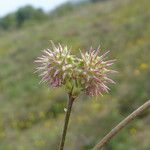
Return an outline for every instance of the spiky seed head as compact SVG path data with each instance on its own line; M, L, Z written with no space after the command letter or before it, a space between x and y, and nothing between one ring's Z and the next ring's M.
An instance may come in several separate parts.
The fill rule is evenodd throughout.
M91 47L90 51L84 53L80 51L81 57L82 58L74 57L76 56L70 54L70 50L66 46L64 47L59 44L56 46L52 41L51 44L51 48L43 51L43 55L40 57L35 61L38 65L37 70L42 78L41 82L47 82L49 86L54 87L58 87L64 85L64 86L69 92L73 87L73 95L78 96L83 90L87 95L92 96L94 96L101 95L106 92L108 93L110 89L108 88L109 83L116 83L111 79L109 77L110 74L116 72L116 71L110 69L110 66L116 61L114 60L106 60L106 55L110 52L108 51L101 56L99 55L100 51L100 48L99 48L95 50Z
M43 55L40 57L35 61L38 65L37 70L42 78L40 82L40 83L45 82L47 82L49 86L54 87L58 87L65 84L67 80L69 80L70 79L72 75L72 71L74 62L75 59L73 55L70 55L70 51L67 46L63 47L59 43L57 47L52 41L51 43L51 48L43 51Z
M89 52L84 52L86 53L81 52L80 67L81 71L80 69L79 75L81 80L81 85L86 94L92 96L102 95L105 92L109 93L107 92L110 90L108 86L109 83L115 83L112 79L108 78L109 74L115 72L114 70L110 70L109 67L116 61L114 60L105 60L106 56L109 52L109 51L100 56L99 57L100 50L99 48L95 50L91 48Z

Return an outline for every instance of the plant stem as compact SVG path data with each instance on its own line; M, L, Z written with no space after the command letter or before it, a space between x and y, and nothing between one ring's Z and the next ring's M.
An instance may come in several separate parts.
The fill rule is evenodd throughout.
M109 142L117 133L129 123L136 117L144 111L149 108L150 108L150 100L149 100L141 106L128 116L115 127L98 143L93 149L94 150L99 150Z
M67 109L67 112L66 113L64 126L61 140L59 150L63 150L64 148L65 140L68 127L69 120L72 108L73 103L75 98L72 96L72 92L71 94L70 92L69 97Z

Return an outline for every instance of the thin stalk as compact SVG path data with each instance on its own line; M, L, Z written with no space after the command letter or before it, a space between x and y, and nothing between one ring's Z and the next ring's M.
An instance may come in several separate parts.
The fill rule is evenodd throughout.
M59 150L63 150L64 148L65 140L68 127L69 120L72 108L73 103L75 98L72 96L72 91L69 95L69 98L67 108L67 112L66 113L64 126L61 140Z
M139 115L144 111L149 108L150 108L150 100L149 100L141 106L128 116L115 127L98 143L93 149L94 150L101 150L101 148L107 144L120 130L130 123L133 119Z

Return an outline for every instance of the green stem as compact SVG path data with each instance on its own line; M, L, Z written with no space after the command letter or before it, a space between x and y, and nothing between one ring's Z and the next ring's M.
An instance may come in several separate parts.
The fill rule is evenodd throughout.
M69 97L67 109L67 112L66 113L64 126L61 140L59 150L63 150L64 148L65 140L67 132L69 120L72 108L73 103L75 98L72 96L72 92L71 94L70 92Z

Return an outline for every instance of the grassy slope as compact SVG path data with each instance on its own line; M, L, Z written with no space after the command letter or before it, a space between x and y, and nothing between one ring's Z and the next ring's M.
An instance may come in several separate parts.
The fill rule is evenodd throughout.
M148 48L150 47L149 40L149 35L150 31L149 24L149 0L134 0L119 1L115 0L117 2L111 2L86 5L80 8L63 17L50 20L44 23L16 31L8 32L4 32L0 34L0 96L0 150L15 150L35 149L39 150L44 149L57 149L64 116L63 111L67 97L61 89L55 90L49 90L43 85L38 85L39 78L33 73L35 66L33 62L36 57L40 54L40 50L47 47L51 39L57 42L61 42L66 44L72 46L73 52L78 54L78 48L88 48L91 44L94 46L101 44L102 48L111 50L110 58L117 58L118 61L115 67L119 72L115 80L118 82L116 86L112 88L112 93L106 96L100 101L82 101L85 97L80 98L81 101L76 102L71 122L66 146L66 150L73 150L80 149L85 150L90 149L100 137L105 134L108 130L126 114L148 99L150 95L149 80L150 65L149 60L150 56ZM144 118L135 122L131 125L112 141L108 146L116 150L133 149L149 149L148 140L150 138L148 132L148 119ZM89 115L89 109L91 113Z

